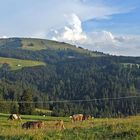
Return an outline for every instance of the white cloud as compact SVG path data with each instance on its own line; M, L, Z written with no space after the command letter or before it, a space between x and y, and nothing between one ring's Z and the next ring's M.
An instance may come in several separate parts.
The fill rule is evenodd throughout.
M118 55L126 55L139 56L140 54L140 36L136 36L120 35L115 35L108 31L104 31L96 32L93 31L89 32L84 32L82 28L80 19L79 18L76 14L72 14L71 16L67 16L68 20L68 24L63 28L59 30L55 30L53 35L52 33L52 35L51 39L58 41L62 41L73 44L79 45L91 50L95 50L100 51L111 54Z
M91 32L87 33L87 40L85 44L92 45L94 44L92 43L96 44L96 46L100 45L99 46L102 44L107 45L111 44L109 45L116 43L116 40L113 38L115 38L113 34L111 32L105 31L102 31L98 32Z
M50 39L61 41L70 42L68 43L73 43L84 42L86 40L86 36L83 31L81 26L81 22L79 18L74 14L69 15L71 16L66 16L66 17L68 20L68 26L66 26L63 28L63 32L62 30L58 35L58 31L56 30L54 30L55 36L54 36Z
M8 38L8 37L4 35L5 36L0 37L1 38Z
M27 0L22 1L14 0L15 1L10 4L4 1L4 4L0 5L0 13L3 13L3 7L5 11L6 11L3 20L1 20L0 24L1 30L1 34L6 34L9 36L28 36L30 37L35 34L40 34L40 32L45 31L45 35L46 34L48 33L50 29L58 30L60 28L64 27L65 24L66 25L66 18L64 18L64 14L69 15L72 13L74 13L79 17L82 22L92 19L99 18L97 19L107 18L113 14L124 13L132 10L128 7L121 6L116 5L111 6L102 2L104 0L94 0L94 4L93 1L83 0L44 0L40 1L30 0L31 1ZM9 12L9 9L11 9L11 12ZM16 12L14 12L15 10L16 8ZM10 25L9 23L10 20ZM16 26L19 25L21 26Z
M110 32L106 31L102 31L98 32L95 32L87 33L87 40L84 44L80 44L91 50L95 50L111 54L116 55L134 56L140 56L140 36L136 36L132 35L133 36L125 35L115 35Z

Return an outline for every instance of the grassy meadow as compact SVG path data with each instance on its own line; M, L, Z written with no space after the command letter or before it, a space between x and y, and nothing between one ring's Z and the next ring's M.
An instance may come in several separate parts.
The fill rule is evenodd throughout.
M40 61L27 60L23 60L19 59L11 58L0 57L0 66L3 66L1 65L5 63L9 64L12 70L16 70L21 69L24 67L31 67L41 65L45 65L45 63Z
M76 47L75 45L67 44L69 43L60 42L49 40L39 39L27 38L23 38L21 42L22 46L22 49L27 50L35 51L44 50L50 49L51 50L65 50L70 49L74 51L79 53L91 55L89 56L93 57L97 57L104 56L103 54L99 54L95 52L92 52L86 49L80 48L82 47Z
M22 40L22 47L23 49L35 51L40 50L49 49L56 50L61 49L59 50L71 49L69 48L77 50L74 46L66 43L63 43L49 40L37 39L25 38L23 39Z
M7 120L7 119L9 115L5 114L0 114L0 140L140 140L140 116L135 116L124 118L96 118L89 120L81 122L78 122L72 123L69 117L53 117L45 116L47 117L40 116L22 115L22 121L15 121ZM26 130L21 128L21 125L25 122L30 120L40 120L44 121L45 125L44 128L40 129L34 129ZM59 129L55 127L57 120L64 120L64 124L66 128L65 130L59 130Z

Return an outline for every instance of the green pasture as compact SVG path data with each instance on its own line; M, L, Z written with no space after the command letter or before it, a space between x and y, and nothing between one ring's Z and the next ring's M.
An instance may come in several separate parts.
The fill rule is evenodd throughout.
M50 49L54 50L61 49L59 50L69 49L67 48L72 49L76 49L74 46L66 43L53 41L49 40L37 39L29 38L26 38L22 39L22 48L24 49L36 51L37 50Z
M95 52L92 52L86 49L80 48L82 47L76 47L75 45L67 44L69 43L60 42L49 40L39 39L27 38L23 38L21 42L22 45L22 49L35 51L42 50L50 49L51 50L65 50L70 49L79 53L87 54L93 57L98 57L103 56L103 54L99 54Z
M43 116L22 115L22 121L15 121L7 120L9 114L0 114L0 140L139 140L140 138L140 116L135 116L124 118L96 118L89 120L81 122L78 122L72 123L69 117L55 117L47 116L43 117ZM40 129L34 129L26 130L21 128L22 124L27 121L31 121L32 120L42 120L45 124L44 128ZM64 120L64 124L66 128L65 130L59 130L59 129L55 127L55 125L58 120Z
M9 64L9 66L10 66L12 70L16 70L21 69L24 67L30 67L42 65L45 65L45 63L40 61L27 60L23 60L19 59L11 58L0 57L0 67L5 63Z

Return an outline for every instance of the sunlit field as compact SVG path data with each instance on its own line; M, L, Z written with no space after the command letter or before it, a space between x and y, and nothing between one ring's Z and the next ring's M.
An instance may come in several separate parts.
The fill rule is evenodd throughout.
M46 117L40 116L35 116L25 115L20 117L22 117L22 121L17 121L7 120L9 115L5 114L0 114L0 140L52 140L139 140L140 138L140 116L135 116L124 118L95 118L81 122L74 122L72 123L69 117L54 117L44 116ZM44 128L38 129L30 129L28 130L20 128L22 124L27 121L31 121L32 120L42 120L45 124ZM56 128L55 124L56 124L58 120L64 120L65 130L61 130L57 128Z
M24 60L12 58L0 57L0 66L1 68L2 64L7 63L5 64L9 64L9 66L10 66L12 70L16 70L21 69L24 67L29 67L46 65L44 62L38 61L28 60Z

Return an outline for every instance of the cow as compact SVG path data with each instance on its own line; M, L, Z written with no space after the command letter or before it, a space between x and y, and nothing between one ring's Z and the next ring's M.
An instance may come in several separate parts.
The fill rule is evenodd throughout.
M82 121L83 119L83 114L75 114L69 117L72 119L72 122L78 121Z
M32 129L41 128L44 126L44 122L40 121L29 121L23 124L22 125L23 130L25 127L25 129L29 129L34 128Z
M9 120L21 120L21 118L20 114L11 114L8 119Z
M57 121L57 123L55 125L56 129L63 130L65 129L64 122L63 120L61 120Z

